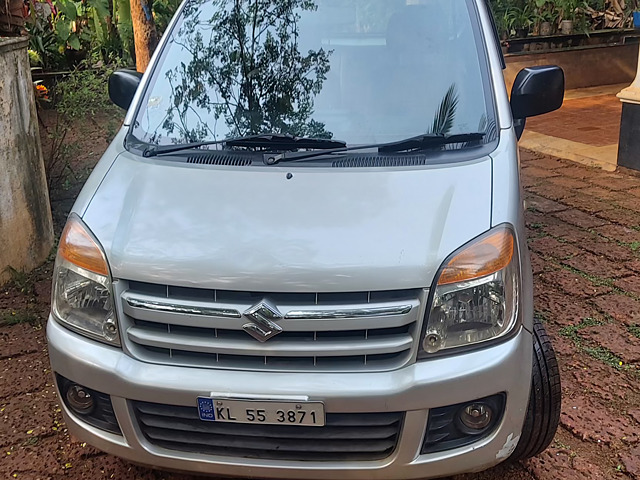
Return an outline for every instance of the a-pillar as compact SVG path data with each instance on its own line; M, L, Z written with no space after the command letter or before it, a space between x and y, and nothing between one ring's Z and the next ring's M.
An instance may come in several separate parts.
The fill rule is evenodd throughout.
M633 83L628 87L622 90L618 95L623 105L621 121L618 156L618 165L632 169L640 170L640 48L639 51L639 59L637 69L637 75Z

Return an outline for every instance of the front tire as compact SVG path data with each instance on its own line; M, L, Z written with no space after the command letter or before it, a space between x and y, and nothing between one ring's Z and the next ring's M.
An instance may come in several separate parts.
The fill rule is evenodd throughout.
M559 368L553 347L543 325L539 319L534 319L533 333L534 343L532 381L530 395L527 412L520 439L516 448L510 457L511 462L533 457L545 450L554 438L559 422L561 406L561 385Z

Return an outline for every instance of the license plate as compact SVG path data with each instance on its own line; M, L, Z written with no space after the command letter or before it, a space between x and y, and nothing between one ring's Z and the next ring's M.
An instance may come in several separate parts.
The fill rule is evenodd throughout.
M324 426L325 422L324 405L320 402L282 402L220 399L199 396L197 400L200 419L204 421L256 424L303 426Z

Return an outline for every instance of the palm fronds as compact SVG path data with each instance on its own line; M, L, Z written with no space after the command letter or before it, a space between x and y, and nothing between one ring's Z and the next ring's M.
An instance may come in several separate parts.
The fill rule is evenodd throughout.
M447 135L452 128L454 123L459 99L455 83L450 86L442 101L433 119L433 123L428 133Z
M497 138L498 131L497 126L495 119L494 119L489 122L487 118L486 114L483 114L480 120L478 128L478 132L485 133L484 142L485 143L489 142Z

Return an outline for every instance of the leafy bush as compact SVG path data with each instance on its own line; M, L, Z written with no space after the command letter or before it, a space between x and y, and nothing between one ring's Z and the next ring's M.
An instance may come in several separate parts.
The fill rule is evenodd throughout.
M65 60L58 35L56 35L52 25L52 10L48 4L40 2L32 4L31 13L25 24L25 28L29 34L29 50L34 53L31 56L33 62L37 57L38 63L36 64L44 69L51 70L59 69L65 65Z
M103 116L117 117L121 114L120 110L109 101L106 81L113 68L87 68L86 63L82 65L56 84L52 89L52 105L55 111L55 118L50 125L41 124L45 129L49 140L48 147L43 153L46 174L50 190L55 190L65 186L70 177L77 177L69 161L74 154L74 145L68 141L68 135L72 127L78 129L83 129L83 120L91 118L98 115Z
M54 100L57 113L71 120L110 111L117 111L116 107L111 103L108 96L107 79L114 69L109 67L89 68L85 64L75 70L56 85L54 89Z

